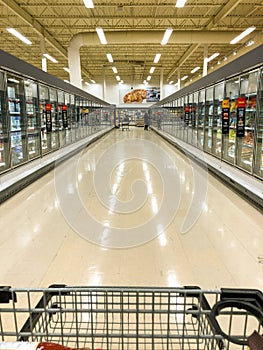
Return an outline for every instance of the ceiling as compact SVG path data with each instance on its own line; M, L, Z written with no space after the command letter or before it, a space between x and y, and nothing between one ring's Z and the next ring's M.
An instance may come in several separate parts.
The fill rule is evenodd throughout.
M99 83L103 83L103 76L109 81L116 81L116 75L112 70L112 65L117 66L118 74L125 83L130 85L141 84L149 75L149 71L152 66L156 67L151 79L151 84L159 84L161 71L165 82L178 79L178 71L181 77L185 75L195 78L202 70L191 75L190 71L197 66L202 67L205 46L209 56L216 52L221 54L208 64L210 68L226 57L230 57L235 50L240 50L250 38L262 43L263 19L263 0L187 0L185 8L175 8L175 0L132 0L128 1L106 0L93 0L94 8L89 10L83 5L83 0L0 0L0 48L40 68L42 54L44 50L57 59L58 63L48 62L47 71L59 78L69 80L69 75L62 67L68 67L67 52L70 41L77 33L95 33L96 27L103 27L106 36L114 38L114 32L133 33L133 40L122 43L117 40L109 40L107 45L90 44L80 48L80 54L82 73L82 78L89 83L91 78ZM229 41L245 29L254 25L257 29L241 42L235 45L230 45ZM26 45L11 35L5 28L12 26L32 41L32 45ZM167 45L162 46L157 38L168 28L173 28L173 33ZM152 64L156 53L161 53L161 59L157 65ZM106 53L111 53L115 63L110 64L107 59ZM144 41L143 32L147 33L148 39Z

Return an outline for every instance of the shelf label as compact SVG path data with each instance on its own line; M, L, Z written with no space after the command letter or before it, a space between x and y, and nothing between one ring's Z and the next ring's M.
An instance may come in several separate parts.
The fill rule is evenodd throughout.
M229 124L230 106L230 101L228 100L223 100L222 103L222 134L229 134Z

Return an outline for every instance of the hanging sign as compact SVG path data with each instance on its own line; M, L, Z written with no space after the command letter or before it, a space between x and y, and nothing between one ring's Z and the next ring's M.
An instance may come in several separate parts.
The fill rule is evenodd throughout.
M184 121L186 125L189 125L190 113L190 106L188 105L186 105L184 109Z
M239 137L244 137L245 133L245 120L246 102L246 98L241 97L243 98L237 98L237 113L236 132L236 136Z
M222 134L229 134L229 124L230 106L230 101L228 100L223 100L222 103Z
M67 111L67 107L66 105L62 105L62 120L63 128L67 128L68 126L68 122Z
M52 124L51 111L52 107L51 104L46 104L45 108L46 122L46 130L47 132L51 132L52 130Z

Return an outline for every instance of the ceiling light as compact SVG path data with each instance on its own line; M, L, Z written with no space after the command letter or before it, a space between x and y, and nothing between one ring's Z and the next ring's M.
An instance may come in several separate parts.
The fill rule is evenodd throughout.
M169 84L173 84L174 82L175 81L170 81Z
M150 72L149 70L150 74L153 74L155 70L155 67L151 67Z
M70 72L69 68L65 67L62 68L67 72L70 73Z
M88 86L91 85L87 82L84 83Z
M93 84L97 83L92 79L90 79Z
M167 44L170 37L173 31L173 29L171 28L167 28L164 34L164 36L162 40L161 45L165 45Z
M219 53L214 53L214 54L207 58L207 62L209 62L218 56L219 56Z
M112 69L114 73L118 73L117 68L116 67L112 67Z
M94 5L92 0L83 0L84 2L85 7L90 8L94 8Z
M12 78L8 78L9 83L10 82L17 83L18 85L19 81L16 79Z
M161 56L161 53L157 53L154 59L154 63L158 63Z
M186 74L185 76L181 78L182 81L186 80L188 77Z
M7 31L18 38L19 39L23 42L28 45L32 45L32 42L16 30L13 28L7 28Z
M257 27L253 26L248 28L236 37L230 41L230 44L235 44L239 42L241 40L246 36L248 35L256 29L256 28Z
M237 55L237 51L234 51L233 54L234 56Z
M113 58L111 54L109 53L106 54L106 55L109 62L112 63L113 62Z
M186 2L186 0L177 0L176 5L174 5L178 8L180 8L184 7L184 6Z
M121 76L116 76L116 78L119 82L121 80L120 77Z
M150 81L151 80L151 76L148 76L147 79L147 81Z
M42 55L54 63L58 63L58 61L50 55L46 53Z
M68 80L64 80L64 82L69 83L70 83Z
M100 40L101 44L106 45L107 43L106 37L105 37L103 29L101 27L97 27L96 30Z
M192 72L190 73L194 73L200 69L200 67L198 66L196 67L190 71Z

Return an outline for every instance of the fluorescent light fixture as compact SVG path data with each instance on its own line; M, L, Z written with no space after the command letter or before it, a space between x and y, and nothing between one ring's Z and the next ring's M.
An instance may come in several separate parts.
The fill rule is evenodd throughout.
M151 76L148 76L147 79L147 81L150 81L151 80Z
M143 82L143 84L148 85L148 83L145 79Z
M64 82L69 83L70 83L68 80L64 80Z
M233 54L234 56L237 55L237 51L234 51Z
M256 29L256 28L257 27L253 26L248 28L236 37L230 41L230 44L235 44L239 42L241 40L246 36L248 35Z
M106 54L106 55L109 62L112 63L113 62L113 58L111 54L109 53Z
M182 81L186 80L188 77L186 74L185 76L181 78Z
M50 55L46 53L42 55L54 63L58 63L58 61Z
M164 34L164 36L162 40L161 45L166 45L168 42L171 35L173 31L173 29L171 28L167 28Z
M153 74L155 70L155 67L151 67L150 72L149 70L150 74Z
M84 83L88 86L91 85L87 82Z
M196 67L190 71L192 72L190 73L194 73L200 69L200 66L198 66Z
M85 7L90 8L94 8L94 5L92 0L83 0L84 2Z
M7 31L18 38L19 39L23 42L28 45L32 45L32 42L24 36L19 32L13 28L7 28Z
M15 83L19 83L20 82L16 79L12 78L8 78L8 81L11 82Z
M174 5L178 8L181 8L185 6L186 0L177 0L176 5Z
M118 72L116 67L114 66L113 65L112 69L115 74L119 73Z
M174 82L175 81L170 81L169 84L173 84Z
M101 27L97 27L96 30L101 43L101 44L106 45L107 43L106 37L105 37L103 29Z
M157 53L154 59L154 63L158 63L160 59L161 55L161 53Z
M69 68L65 67L62 68L67 72L70 73L70 72Z
M120 77L121 76L116 76L116 78L119 82L121 80Z
M219 56L219 53L214 53L214 54L207 58L207 62L210 62L211 61L218 56Z
M92 79L90 79L93 84L97 83Z

